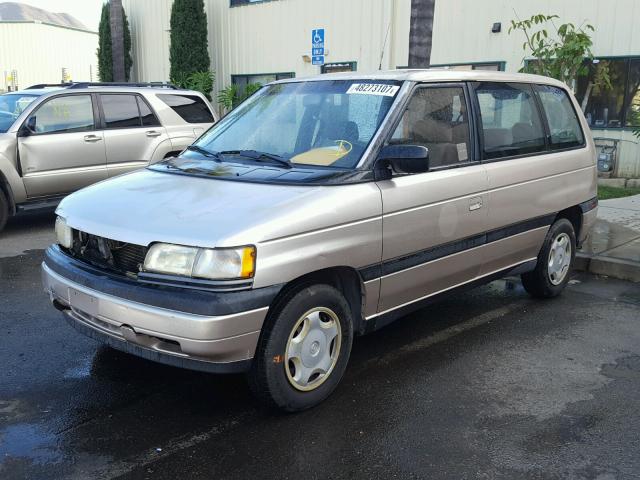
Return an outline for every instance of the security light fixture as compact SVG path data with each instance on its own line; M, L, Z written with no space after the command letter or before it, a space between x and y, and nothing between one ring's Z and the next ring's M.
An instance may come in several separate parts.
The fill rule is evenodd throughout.
M491 31L493 33L497 33L501 32L501 24L500 22L497 22L493 23Z

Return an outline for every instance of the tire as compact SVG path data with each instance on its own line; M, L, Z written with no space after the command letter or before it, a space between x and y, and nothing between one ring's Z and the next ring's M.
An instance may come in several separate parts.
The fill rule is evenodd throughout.
M5 195L3 191L0 188L0 233L4 228L8 220L9 216L9 204Z
M522 274L521 278L525 290L534 297L541 298L551 298L560 294L567 285L574 262L576 247L576 238L575 231L571 222L564 218L559 218L550 228L545 238L544 243L540 251L535 269L533 271Z
M348 303L340 291L331 286L323 284L301 286L284 295L266 319L248 378L250 389L264 404L289 412L301 411L319 404L333 392L342 378L349 359L353 337L353 322L351 310Z

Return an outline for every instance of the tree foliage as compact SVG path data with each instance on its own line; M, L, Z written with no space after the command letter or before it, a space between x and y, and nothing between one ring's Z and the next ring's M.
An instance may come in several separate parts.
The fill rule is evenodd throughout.
M103 4L98 34L99 34L99 45L97 50L98 64L98 73L100 81L105 82L109 82L113 81L113 68L112 41L110 25L110 10L108 1ZM125 65L125 79L129 82L131 69L133 62L131 52L131 35L128 20L123 8L124 59Z
M257 82L255 83L250 83L245 86L244 90L240 90L236 84L232 84L219 91L217 98L218 104L222 106L227 111L232 109L236 105L249 97L262 88L263 84Z
M526 40L523 45L526 56L532 56L534 61L525 61L520 72L533 73L553 77L566 83L575 89L575 83L578 77L586 75L589 70L588 64L594 59L591 51L592 43L590 32L594 32L594 27L589 24L577 27L572 23L564 23L557 28L554 21L560 18L556 15L548 15L538 14L524 20L512 20L509 32L522 31ZM549 25L554 29L550 34Z
M197 72L210 72L210 59L208 51L207 28L207 20L203 0L175 0L172 6L170 22L170 78L173 83L180 84L186 82L189 76Z
M111 44L110 15L109 4L105 3L102 7L101 17L99 27L99 45L97 50L99 77L100 81L112 81L113 77L112 51Z
M203 72L194 72L185 77L184 76L174 81L177 86L188 89L198 91L204 94L207 99L211 101L211 93L215 80L215 73L211 71L205 71Z

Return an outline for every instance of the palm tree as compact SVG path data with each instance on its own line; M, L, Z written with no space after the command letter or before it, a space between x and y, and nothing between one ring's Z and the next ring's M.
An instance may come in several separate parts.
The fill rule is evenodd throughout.
M110 26L112 42L113 81L118 82L126 82L125 71L124 44L123 8L121 0L110 0Z
M411 10L410 29L408 66L411 68L427 68L430 64L435 0L411 0Z

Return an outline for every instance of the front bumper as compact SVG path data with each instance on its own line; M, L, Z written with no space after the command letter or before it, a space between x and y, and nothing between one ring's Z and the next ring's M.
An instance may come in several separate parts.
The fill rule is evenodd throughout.
M267 312L270 295L259 296L259 300L247 301L247 292L233 292L219 293L213 298L224 304L208 308L217 314L202 314L167 308L170 302L185 308L185 302L193 307L189 310L201 310L206 304L201 297L209 292L198 292L199 303L193 304L193 291L146 286L135 293L136 301L110 294L115 291L135 289L129 280L120 280L101 275L64 254L56 247L51 247L46 253L42 268L42 279L44 288L57 308L63 312L67 321L76 329L117 349L158 362L201 371L226 372L244 371L248 368L253 357L263 323ZM156 305L158 291L164 299L163 307ZM240 305L255 307L242 311L236 311ZM145 292L149 293L149 302L142 301ZM235 301L241 293L240 301Z

